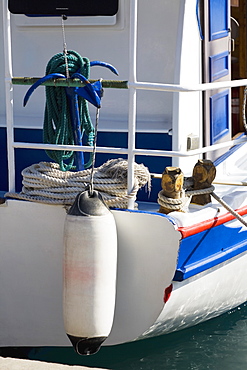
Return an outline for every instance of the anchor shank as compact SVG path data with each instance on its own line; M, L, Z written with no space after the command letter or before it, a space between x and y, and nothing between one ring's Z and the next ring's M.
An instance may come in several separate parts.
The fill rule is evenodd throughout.
M66 79L59 78L57 79L52 79L45 82L41 84L45 86L62 87L82 87L86 85L86 84L77 78L68 80ZM128 89L128 81L106 80L102 80L102 88L107 88ZM12 80L12 84L15 85L32 85L40 79L39 77L13 77ZM90 83L94 83L98 80L89 80Z
M81 130L80 125L81 127L78 105L78 96L75 92L75 88L66 88L66 92L69 102L70 111L71 117L71 121L73 129L74 139L76 145L82 146L82 139ZM84 155L82 151L78 151L80 152L75 152L75 161L77 170L80 171L84 170Z

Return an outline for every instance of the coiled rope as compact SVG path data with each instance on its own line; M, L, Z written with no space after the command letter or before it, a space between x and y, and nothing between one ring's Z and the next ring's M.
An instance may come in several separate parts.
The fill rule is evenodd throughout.
M74 172L70 171L60 171L58 163L46 162L41 162L38 164L33 164L22 171L23 181L22 180L23 187L21 193L6 193L5 196L17 199L49 204L72 205L77 194L87 188L91 180L91 170L87 170ZM127 208L128 199L136 196L138 190L146 184L149 191L151 179L148 169L142 164L135 163L134 168L134 174L135 178L133 190L129 195L127 189L127 176L128 164L126 160L119 158L110 160L94 170L94 189L100 191L106 204L110 207L121 208Z
M67 100L66 91L64 87L56 87L46 86L46 102L43 129L43 139L44 143L55 144L75 145L69 107ZM66 57L64 53L59 53L53 56L48 63L46 69L46 75L53 73L60 73L66 75L68 70L70 75L76 72L78 72L88 79L90 74L90 62L88 58L82 57L75 51L66 51ZM81 133L87 135L87 145L93 146L95 134L89 113L88 104L86 100L79 96L78 97L78 105L81 123ZM74 169L74 151L55 151L49 150L45 152L50 158L59 164L60 170L65 171ZM85 164L85 168L91 167L92 161L92 156L90 153L90 160Z
M210 187L204 189L196 190L183 190L181 194L181 197L177 199L171 198L165 196L162 189L158 194L158 199L157 201L160 206L164 207L173 211L179 211L184 210L184 208L189 199L192 195L211 194L214 190L214 186L210 186Z

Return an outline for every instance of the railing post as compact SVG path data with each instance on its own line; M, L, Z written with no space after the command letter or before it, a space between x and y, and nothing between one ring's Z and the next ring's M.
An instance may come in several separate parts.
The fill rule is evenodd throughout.
M3 24L4 46L5 70L5 80L6 102L6 109L7 143L8 171L8 185L10 193L15 191L15 170L14 147L14 135L13 112L13 96L12 73L12 64L11 41L11 34L10 13L7 8L7 0L2 0L3 8Z
M133 87L129 87L129 106L128 129L128 194L131 193L134 186L134 169L135 155L133 151L135 150L135 142L136 120L136 88L132 86ZM136 84L136 65L137 43L137 5L138 0L130 0L130 14L129 53L129 82ZM134 207L135 199L131 198L128 203L128 208L133 209Z

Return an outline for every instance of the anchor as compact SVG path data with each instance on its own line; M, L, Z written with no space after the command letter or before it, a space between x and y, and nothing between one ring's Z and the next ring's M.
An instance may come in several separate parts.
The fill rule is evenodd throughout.
M82 135L80 127L81 126L79 110L78 105L78 96L79 96L85 99L95 106L98 110L101 106L101 99L103 95L103 90L101 80L91 83L80 72L76 72L69 78L73 79L77 78L86 85L82 87L66 87L66 95L68 99L70 109L71 121L72 122L74 139L76 145L82 146ZM37 81L30 87L25 95L23 103L24 107L25 107L28 101L34 90L48 80L63 79L70 80L64 74L58 73L51 73L41 78ZM77 171L85 170L84 161L84 157L83 152L75 152L75 159ZM100 61L92 61L89 66L99 66L107 68L115 74L118 75L118 71L115 67L108 63Z

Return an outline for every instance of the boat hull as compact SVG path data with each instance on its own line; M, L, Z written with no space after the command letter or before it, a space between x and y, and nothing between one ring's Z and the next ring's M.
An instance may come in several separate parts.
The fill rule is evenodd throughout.
M63 325L63 231L66 212L65 207L9 199L0 206L0 224L1 246L0 271L2 277L0 287L1 302L0 309L0 321L5 323L1 331L0 346L70 346ZM156 213L120 211L114 211L118 236L118 251L117 274L116 301L113 327L107 342L109 344L116 344L134 340L150 327L156 320L163 308L164 291L170 284L176 268L180 237L180 233L176 230L175 226L167 216Z
M238 256L181 282L173 282L173 290L170 298L156 322L148 331L143 334L142 338L150 337L159 335L166 334L193 326L227 312L243 303L247 301L246 269L247 263L247 251Z

